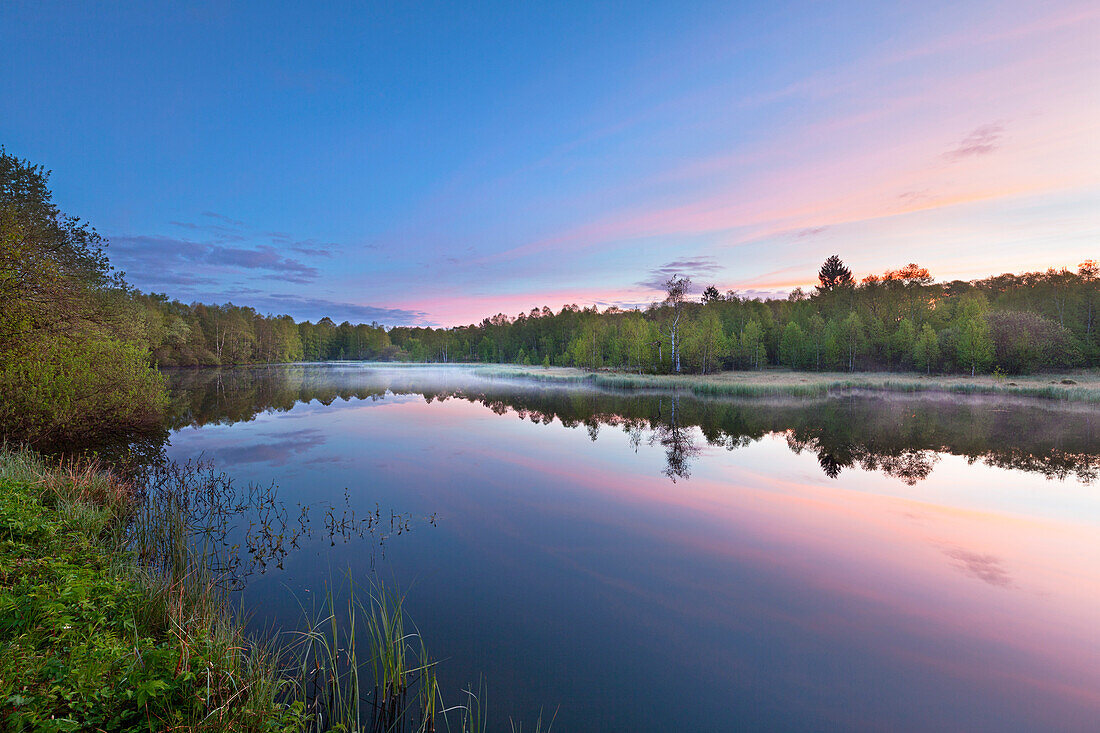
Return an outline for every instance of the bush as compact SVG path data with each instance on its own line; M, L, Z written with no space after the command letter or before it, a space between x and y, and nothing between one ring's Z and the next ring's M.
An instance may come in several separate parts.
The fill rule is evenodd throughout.
M1009 373L1030 373L1042 368L1072 366L1077 359L1068 331L1058 324L1036 313L1012 311L996 311L986 315L994 345L994 363Z
M104 335L80 334L74 337L45 337L0 354L0 434L7 439L35 444L54 444L81 441L156 427L167 405L167 398L163 377L149 365L143 349Z

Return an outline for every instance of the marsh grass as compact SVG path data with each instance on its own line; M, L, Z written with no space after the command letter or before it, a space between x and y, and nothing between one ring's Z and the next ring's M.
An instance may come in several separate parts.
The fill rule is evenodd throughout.
M535 722L535 728L529 729L529 733L549 733L557 716L557 709L549 721L546 722L544 727L543 713L541 711ZM510 726L512 733L524 733L524 728L522 722L510 721Z
M288 651L297 666L294 673L297 699L302 700L309 715L309 731L368 731L372 733L430 733L437 731L464 733L484 733L487 729L487 697L481 681L475 693L471 687L463 691L463 704L446 706L436 674L437 662L431 658L421 635L404 610L405 596L378 581L363 593L349 577L345 596L341 601L330 587L320 608L308 615L313 619L306 630L290 633L297 640ZM536 730L541 730L541 715Z
M746 373L743 381L730 381L707 376L655 375L591 372L533 371L516 368L484 368L476 372L487 379L516 379L563 385L584 384L609 390L687 392L700 396L720 396L757 398L780 397L812 398L840 395L856 392L935 393L1004 396L1091 403L1100 403L1100 389L1090 386L1077 386L1066 380L1050 384L1040 384L1021 380L1021 384L998 379L991 383L932 378L911 379L889 379L878 373L848 378L830 378L809 373L798 381L769 381L762 373L759 381L753 381L754 374Z

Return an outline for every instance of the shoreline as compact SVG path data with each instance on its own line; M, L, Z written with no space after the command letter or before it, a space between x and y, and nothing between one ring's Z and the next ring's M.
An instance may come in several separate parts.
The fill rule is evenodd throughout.
M905 394L922 393L952 395L958 394L1039 399L1085 403L1100 403L1100 371L1093 370L999 377L988 375L970 376L880 372L802 372L783 369L767 369L759 371L725 371L710 375L651 375L612 370L589 371L570 367L534 367L500 364L481 366L474 372L491 379L524 379L557 384L585 384L613 390L647 390L690 393L699 396L772 397L816 397L839 396L860 392L876 392Z
M692 374L648 374L608 368L593 370L572 367L473 362L400 362L336 360L309 362L274 362L212 366L160 367L161 372L298 366L357 365L393 369L441 368L468 369L473 375L490 379L525 380L562 385L587 385L605 389L626 391L687 392L699 397L716 396L756 398L799 398L841 396L861 392L898 394L965 395L1035 399L1089 404L1100 403L1100 368L1021 375L995 376L991 375L927 374L912 372L812 372L769 367L757 371L729 370L706 375Z

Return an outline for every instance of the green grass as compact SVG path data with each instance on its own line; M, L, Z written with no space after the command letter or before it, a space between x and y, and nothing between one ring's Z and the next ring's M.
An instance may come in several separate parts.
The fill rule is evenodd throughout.
M4 449L0 459L0 725L10 731L66 731L89 730L134 731L172 729L196 731L278 731L295 729L301 717L296 707L276 703L282 684L272 650L246 640L231 619L213 610L205 595L181 584L164 584L141 572L124 550L126 506L132 501L124 486L91 469L53 468L32 454Z
M456 730L462 733L484 732L485 711L467 693L468 705L445 707L432 661L417 629L410 630L403 596L380 584L366 594L360 594L349 580L347 601L337 602L332 591L327 592L324 605L307 630L293 634L299 638L294 654L300 663L295 675L299 699L305 701L313 730L384 731L415 733ZM358 654L361 647L367 652L365 663Z

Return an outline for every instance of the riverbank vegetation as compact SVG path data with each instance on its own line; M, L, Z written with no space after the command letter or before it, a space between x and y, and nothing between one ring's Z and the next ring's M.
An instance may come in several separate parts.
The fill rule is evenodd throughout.
M133 485L99 471L93 466L56 466L29 452L4 449L0 457L0 716L5 730L104 730L287 731L300 717L301 707L278 703L283 687L273 650L249 640L220 604L208 576L153 573L133 561L126 526L139 499Z
M444 707L432 660L404 612L403 597L380 585L338 593L330 587L324 603L305 618L302 628L267 637L246 634L243 618L234 610L232 546L210 540L223 538L228 482L220 474L171 465L146 474L146 480L122 479L88 463L54 463L28 450L0 448L0 728L12 731L227 731L360 731L364 732L485 731L484 692L464 691L459 705Z
M142 312L123 280L111 270L105 252L105 242L87 223L61 213L52 201L45 169L9 155L0 147L0 436L38 444L77 443L107 433L149 429L159 424L166 399L162 378L151 365Z
M941 375L931 376L910 372L803 372L780 368L756 371L729 371L705 375L669 374L651 375L609 370L596 371L564 367L537 368L509 365L480 367L475 373L493 379L518 379L561 384L587 384L608 389L683 392L701 396L761 397L804 397L837 396L860 392L968 394L1046 399L1100 404L1100 372L1092 370L1009 377L1005 375Z

